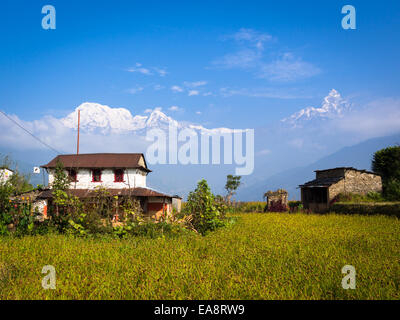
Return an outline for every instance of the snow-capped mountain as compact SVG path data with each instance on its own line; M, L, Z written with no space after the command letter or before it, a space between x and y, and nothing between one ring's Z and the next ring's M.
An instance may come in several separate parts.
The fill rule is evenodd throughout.
M199 125L187 123L181 123L168 116L159 109L155 109L148 115L137 115L133 116L130 111L124 108L114 108L96 103L85 102L79 106L65 118L61 119L62 124L69 128L77 129L78 113L78 109L80 112L80 126L83 131L92 132L96 131L105 134L112 132L117 133L131 132L142 135L146 129L158 128L163 129L168 129L170 125L181 129L186 128L211 134L214 133L224 133L233 132L233 130L228 128L223 128L207 129Z
M308 121L312 120L331 119L343 116L350 108L350 104L346 100L342 98L339 92L334 89L333 88L325 98L320 108L308 107L301 110L295 113L289 117L280 121L287 123L296 127L301 125Z

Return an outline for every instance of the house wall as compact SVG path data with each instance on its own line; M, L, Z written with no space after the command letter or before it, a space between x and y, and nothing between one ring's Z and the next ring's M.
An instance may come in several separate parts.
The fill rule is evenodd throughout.
M182 199L178 198L172 198L172 206L176 211L176 212L180 213L181 211L182 203Z
M382 182L380 176L369 173L352 170L346 170L345 174L345 178L329 187L329 201L333 200L339 193L353 193L366 195L369 192L382 192Z
M92 170L88 169L79 169L77 172L77 182L71 182L70 188L75 189L93 189L100 186L107 188L114 189L132 188L139 187L146 187L146 178L147 174L141 170L135 169L126 169L124 173L124 182L114 182L114 170L110 169L106 169L102 170L101 182L92 182ZM54 178L54 169L49 169L49 185L53 184Z
M150 197L148 198L147 207L147 214L148 214L153 218L157 220L159 220L163 213L167 215L171 214L172 212L172 199L167 197Z
M13 172L10 170L3 168L5 169L0 169L0 183L4 183L5 182L12 176Z
M369 192L382 192L382 181L380 176L373 174L364 172L360 172L352 170L347 170L345 174L344 185L344 192L348 192L362 194L366 194Z

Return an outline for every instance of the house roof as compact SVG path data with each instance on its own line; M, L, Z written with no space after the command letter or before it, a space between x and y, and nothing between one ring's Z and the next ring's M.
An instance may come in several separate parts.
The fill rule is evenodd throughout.
M359 169L352 167L337 167L335 168L326 169L320 170L314 170L314 172L323 172L335 170L341 169L346 170L352 170L360 172L372 174L376 175L380 175L374 172L363 169Z
M112 196L124 196L147 197L165 197L172 198L172 196L147 188L137 187L139 188L135 188L127 189L129 188L119 189L106 189L107 195ZM81 198L88 198L95 197L99 194L93 189L70 189L66 192L69 194ZM38 197L45 199L52 198L52 190L48 189L50 190L45 190L40 193Z
M58 160L60 160L65 168L134 168L141 169L147 172L152 172L148 169L143 153L94 153L92 154L73 154L59 155L49 162L49 163L40 167L45 168L55 168ZM140 160L143 158L144 162L144 166L140 164Z
M307 182L299 186L302 188L305 187L327 187L338 182L344 178L344 176L340 176L336 177L331 177L315 179Z

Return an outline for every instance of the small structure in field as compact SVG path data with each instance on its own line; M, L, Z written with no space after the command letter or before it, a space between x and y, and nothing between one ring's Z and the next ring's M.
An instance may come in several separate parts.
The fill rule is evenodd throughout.
M381 178L378 174L365 170L361 170L351 167L340 167L336 168L323 170L316 170L316 179L305 183L299 186L301 189L301 198L304 208L317 212L322 212L327 211L337 195L340 193L352 193L365 195L369 192L382 192L382 182Z
M275 191L269 191L264 194L264 198L266 198L267 202L267 209L270 210L273 205L279 203L285 207L287 207L288 203L288 193L286 190L282 189L279 189Z

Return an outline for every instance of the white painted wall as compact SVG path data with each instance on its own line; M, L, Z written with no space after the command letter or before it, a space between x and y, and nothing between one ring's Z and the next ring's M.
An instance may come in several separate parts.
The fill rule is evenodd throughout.
M114 182L114 169L106 169L102 170L101 178L102 182L92 182L92 170L88 169L81 169L77 171L77 182L71 182L70 188L75 189L93 189L100 186L111 189L135 188L136 187L146 187L146 178L147 174L141 170L135 169L126 169L124 173L124 182ZM49 185L51 186L54 180L54 170L50 168L49 173Z
M4 169L0 169L0 183L4 183L12 176L13 172L10 170L3 168Z

